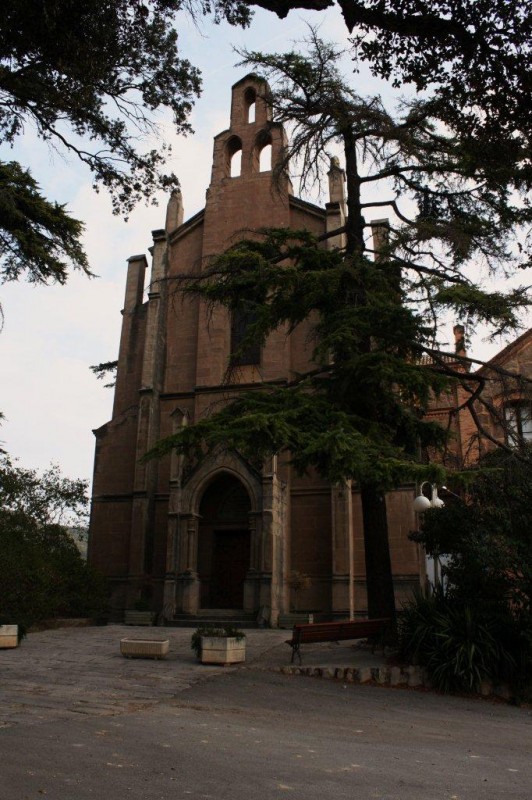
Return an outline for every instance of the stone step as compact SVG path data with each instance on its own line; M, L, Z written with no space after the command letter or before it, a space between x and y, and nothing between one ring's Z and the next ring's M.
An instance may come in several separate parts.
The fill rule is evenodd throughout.
M195 615L181 614L176 614L172 620L165 623L169 626L184 627L218 627L226 625L237 628L245 628L249 629L258 627L255 616L249 614L245 614L240 610L222 610L215 609L211 610L202 610Z
M258 626L255 621L243 620L220 620L219 618L212 620L207 620L203 619L199 620L193 620L189 618L185 620L176 619L165 622L165 627L183 627L188 628L211 627L217 627L230 626L239 629L256 629Z
M227 611L224 613L217 613L208 611L195 614L177 612L173 614L175 618L206 619L246 619L253 620L256 618L256 614L252 614L246 613L241 610L239 611Z

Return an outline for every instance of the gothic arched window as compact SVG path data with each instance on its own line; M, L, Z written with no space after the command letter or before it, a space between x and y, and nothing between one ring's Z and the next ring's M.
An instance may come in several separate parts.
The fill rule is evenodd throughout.
M231 330L231 365L236 366L255 365L260 363L260 354L261 350L259 342L254 342L242 349L242 344L250 326L256 321L256 315L253 311L235 310L232 315Z

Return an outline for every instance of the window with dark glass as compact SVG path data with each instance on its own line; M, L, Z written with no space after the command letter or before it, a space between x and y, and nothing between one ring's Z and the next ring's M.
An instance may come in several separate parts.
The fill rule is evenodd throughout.
M242 345L249 328L256 320L256 315L254 312L238 310L233 312L231 330L231 364L234 366L255 365L260 363L260 342L254 342L242 349Z
M507 427L507 437L510 443L522 440L528 442L532 442L532 402L521 402L505 405L505 419Z

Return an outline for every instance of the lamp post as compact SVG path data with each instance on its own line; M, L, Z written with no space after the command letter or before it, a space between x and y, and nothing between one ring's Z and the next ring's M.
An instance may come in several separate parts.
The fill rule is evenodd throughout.
M441 508L445 505L443 500L439 497L436 484L432 484L427 480L420 485L419 494L413 501L413 508L416 513L420 514L431 508ZM430 583L435 587L441 583L441 563L438 555L430 556L426 555L426 567L427 577ZM430 486L430 499L424 492L424 486ZM429 577L432 573L433 580Z

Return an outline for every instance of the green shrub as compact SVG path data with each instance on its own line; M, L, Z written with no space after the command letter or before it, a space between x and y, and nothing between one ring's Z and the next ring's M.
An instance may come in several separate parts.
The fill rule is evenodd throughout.
M107 588L104 578L88 566L81 556L77 546L69 531L83 529L88 502L86 481L66 479L55 465L41 473L20 467L5 454L0 456L0 617L3 621L27 628L39 621L58 616L83 617L103 617L108 610Z
M402 657L424 667L434 687L442 691L478 691L483 680L500 681L503 675L511 675L515 673L516 664L514 654L505 647L500 637L499 619L486 617L480 609L450 601L441 590L432 595L418 592L410 603L406 604L399 616L399 634Z
M519 450L519 458L505 452L494 452L483 458L480 469L466 473L468 489L463 499L449 497L444 508L428 510L424 515L421 530L411 536L433 557L446 556L442 572L446 589L444 594L440 589L432 596L417 594L402 612L400 622L403 657L415 658L426 667L435 685L442 689L476 690L483 678L509 683L517 697L525 695L532 665L532 484L530 477L532 445Z
M22 625L26 629L39 621L58 616L81 617L98 617L105 613L108 606L107 589L105 579L89 567L82 558L75 544L64 528L59 525L40 526L25 513L0 510L0 573L2 577L2 590L0 594L0 616L6 623Z
M201 655L201 637L218 637L235 638L239 641L245 638L245 633L237 628L226 625L225 626L213 627L200 627L192 634L191 641L191 648L199 659Z

